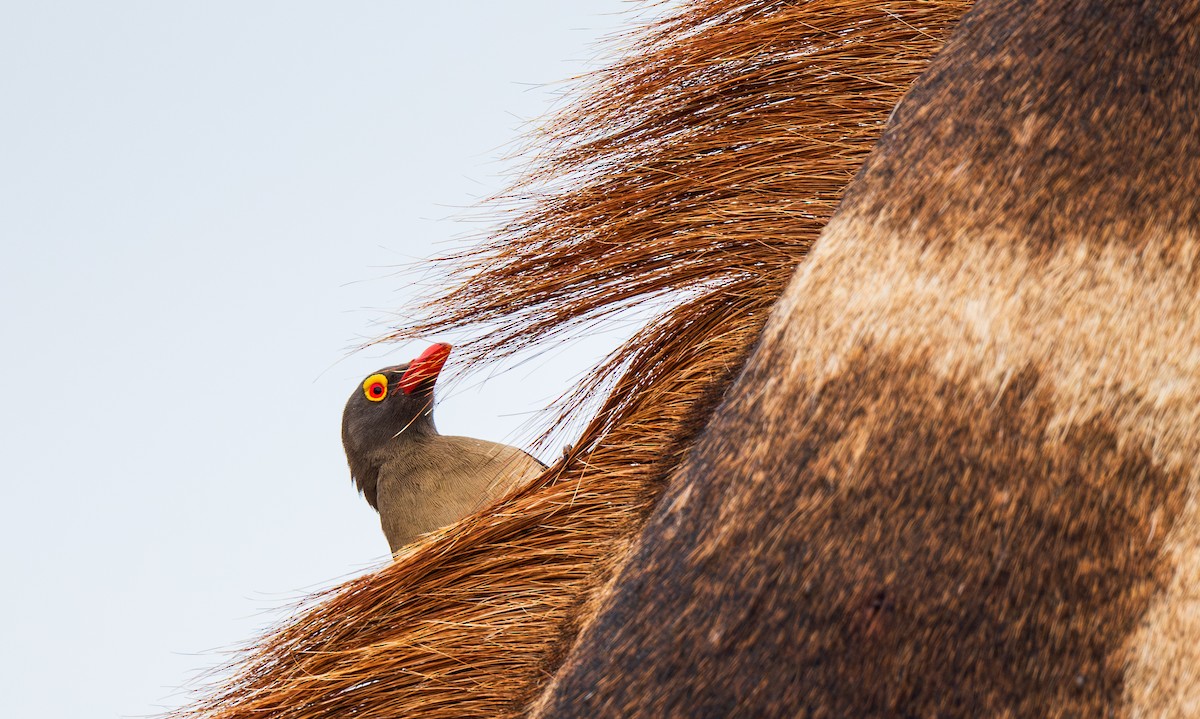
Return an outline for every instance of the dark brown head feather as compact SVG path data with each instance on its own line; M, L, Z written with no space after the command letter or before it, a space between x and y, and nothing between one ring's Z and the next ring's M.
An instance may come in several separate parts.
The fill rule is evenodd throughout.
M365 396L363 386L356 386L344 407L342 425L342 439L352 477L357 487L372 508L378 509L377 492L378 473L382 461L392 454L386 448L399 438L437 433L433 417L434 387L436 376L424 381L416 392L404 392L401 385L411 363L381 369L371 375L382 374L387 380L386 396L381 401L372 401Z

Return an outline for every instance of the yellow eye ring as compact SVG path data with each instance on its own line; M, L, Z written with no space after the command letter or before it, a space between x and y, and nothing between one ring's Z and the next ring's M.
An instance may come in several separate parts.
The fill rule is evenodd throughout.
M370 401L375 402L381 401L387 396L388 386L388 379L382 374L373 374L366 379L363 383L363 389L365 397Z

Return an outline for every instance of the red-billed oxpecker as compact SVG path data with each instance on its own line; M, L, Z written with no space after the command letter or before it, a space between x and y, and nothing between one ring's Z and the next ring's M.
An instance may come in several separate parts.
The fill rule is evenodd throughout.
M369 504L380 513L381 524L393 553L421 534L458 521L522 480L536 476L544 467L536 459L514 447L478 439L438 434L433 420L434 386L452 346L441 343L432 345L410 363L384 368L368 376L349 398L343 414L342 437L352 477Z

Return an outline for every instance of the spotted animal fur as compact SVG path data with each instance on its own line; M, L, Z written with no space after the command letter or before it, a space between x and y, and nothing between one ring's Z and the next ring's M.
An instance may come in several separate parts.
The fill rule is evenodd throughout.
M883 137L777 306L758 347L657 507L577 644L532 709L536 717L1200 717L1200 137L1200 3L1193 0L980 0L896 111Z

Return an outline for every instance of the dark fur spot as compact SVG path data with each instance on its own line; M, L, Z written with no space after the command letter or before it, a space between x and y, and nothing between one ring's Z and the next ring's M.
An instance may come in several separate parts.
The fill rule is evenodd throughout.
M916 228L933 244L997 228L1039 250L1050 250L1066 239L1141 245L1147 228L1167 231L1190 230L1200 223L1200 108L1195 104L1200 95L1200 4L1195 1L1070 0L1035 2L980 2L965 18L948 45L898 108L887 131L848 195L866 214L883 213L899 228Z
M641 547L622 577L618 589L566 668L548 716L784 716L849 717L1110 716L1120 706L1125 658L1121 648L1168 574L1159 549L1182 503L1182 482L1157 468L1143 448L1119 446L1113 428L1100 416L1070 428L1061 439L1046 433L1054 405L1032 368L1018 375L997 398L933 377L922 366L864 352L844 374L827 383L813 402L806 387L729 404L648 526ZM692 498L674 513L668 509L683 486L691 486ZM767 373L745 377L746 386L762 386Z

